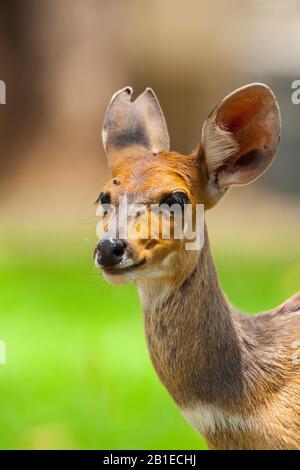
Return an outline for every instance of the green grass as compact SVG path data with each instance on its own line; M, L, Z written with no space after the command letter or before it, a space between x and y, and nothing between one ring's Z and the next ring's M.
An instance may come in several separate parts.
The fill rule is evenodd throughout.
M134 449L188 449L205 448L204 441L185 421L156 376L147 354L139 302L133 286L112 287L99 278L90 261L90 249L67 255L68 245L61 242L60 249L47 255L47 250L40 245L40 255L15 249L3 254L0 266L0 339L7 343L7 365L0 365L0 449L35 448ZM299 288L300 263L284 253L272 260L256 259L252 254L235 257L233 253L216 252L216 260L223 288L233 302L248 311L254 311L275 306Z

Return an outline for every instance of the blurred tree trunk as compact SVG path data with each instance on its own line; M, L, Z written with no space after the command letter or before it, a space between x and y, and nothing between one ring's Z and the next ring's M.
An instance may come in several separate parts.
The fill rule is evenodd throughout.
M39 165L61 166L67 165L81 153L100 151L100 134L101 120L108 100L115 89L125 85L126 54L124 54L126 29L121 28L126 5L122 2L110 2L103 0L54 0L50 1L28 0L13 0L2 4L0 20L0 79L5 81L7 86L7 105L0 105L0 178L18 165L25 165L26 160L39 160ZM113 24L114 34L110 31Z
M37 118L40 113L39 91L37 72L37 62L32 42L34 2L24 2L16 0L1 3L0 28L0 79L6 82L6 105L0 105L0 178L6 174L7 170L13 167L16 162L16 146L20 146L32 133L37 123Z

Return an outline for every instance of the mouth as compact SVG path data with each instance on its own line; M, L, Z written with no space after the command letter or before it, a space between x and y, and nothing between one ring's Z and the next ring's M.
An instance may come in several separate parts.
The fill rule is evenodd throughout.
M100 268L106 273L112 275L116 275L125 274L134 271L144 264L146 260L145 261L145 258L139 262L133 265L127 267L113 268Z

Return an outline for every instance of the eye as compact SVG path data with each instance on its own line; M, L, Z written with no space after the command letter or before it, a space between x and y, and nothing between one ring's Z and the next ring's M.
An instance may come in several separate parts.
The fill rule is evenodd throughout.
M185 205L183 204L187 204L189 200L187 194L183 192L175 192L170 194L169 194L162 199L160 203L160 204L164 204L169 206L170 207L173 205L179 205L182 207Z
M108 193L101 192L99 196L95 202L95 204L101 203L102 204L110 204L111 201L110 196Z

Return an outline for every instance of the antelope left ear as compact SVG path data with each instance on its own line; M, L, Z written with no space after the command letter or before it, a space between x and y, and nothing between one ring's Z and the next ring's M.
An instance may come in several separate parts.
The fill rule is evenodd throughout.
M132 88L126 87L115 94L112 98L105 115L102 133L103 144L111 166L128 148L130 152L141 153L146 151L154 152L169 151L169 136L164 116L161 109L155 94L151 88L147 88L135 101L131 101L132 92Z
M276 98L270 88L263 84L255 83L243 87L235 91L223 99L212 112L205 122L202 133L202 141L209 177L211 187L221 195L230 186L248 184L264 173L270 166L276 154L280 137L281 120L280 113Z

